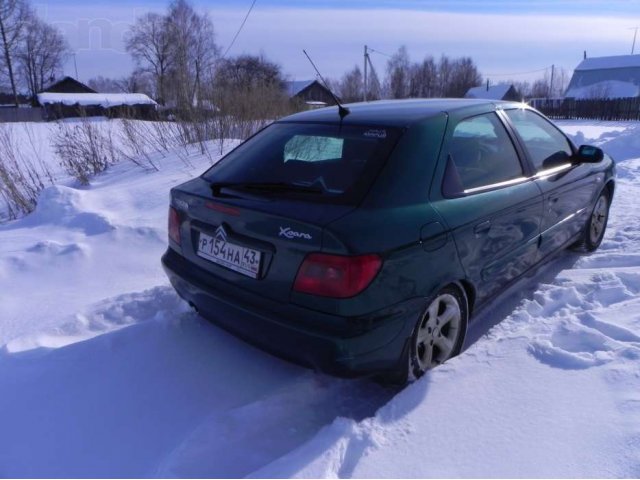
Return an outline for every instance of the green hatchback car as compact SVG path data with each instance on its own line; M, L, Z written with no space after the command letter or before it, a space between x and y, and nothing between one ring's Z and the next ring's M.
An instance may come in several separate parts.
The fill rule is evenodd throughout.
M249 342L282 357L330 373L349 376L375 374L402 381L416 377L461 352L469 319L482 305L554 252L572 246L591 252L602 242L615 187L615 162L595 146L576 147L551 121L524 104L481 100L441 99L373 102L349 105L347 111L333 107L296 114L275 122L233 150L201 176L172 189L169 216L169 247L161 261L177 293L202 315Z

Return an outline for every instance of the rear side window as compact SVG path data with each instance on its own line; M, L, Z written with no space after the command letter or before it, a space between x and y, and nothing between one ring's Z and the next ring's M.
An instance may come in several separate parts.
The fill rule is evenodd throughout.
M521 177L524 174L515 148L503 125L495 113L491 113L474 117L461 121L454 130L448 153L449 155L443 191L446 196L453 196L496 187L501 183Z
M374 128L332 124L274 123L231 152L203 175L205 179L214 183L229 185L256 184L261 183L290 185L298 188L270 190L268 195L303 197L314 201L351 204L358 202L370 186L401 135L401 130L393 128Z
M519 109L505 110L515 129L523 141L531 159L535 170L539 171L557 166L564 163L568 163L573 153L569 141L556 127L539 115L529 110Z

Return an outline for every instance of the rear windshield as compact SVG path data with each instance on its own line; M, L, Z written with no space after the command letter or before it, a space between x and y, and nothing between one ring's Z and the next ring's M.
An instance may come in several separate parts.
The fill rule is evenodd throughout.
M274 123L231 152L204 174L204 178L214 184L234 185L259 184L285 184L303 188L270 190L264 195L302 197L318 201L355 204L360 201L368 189L399 138L399 129L389 128L292 123Z

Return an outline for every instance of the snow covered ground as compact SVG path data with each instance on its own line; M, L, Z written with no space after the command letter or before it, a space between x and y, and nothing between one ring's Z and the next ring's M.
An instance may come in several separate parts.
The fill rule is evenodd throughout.
M160 171L151 173L127 163L117 165L82 189L68 180L44 191L35 213L0 228L0 477L458 477L639 477L640 471L640 214L635 205L640 195L640 123L561 122L561 126L580 143L600 144L618 160L618 183L609 229L599 252L586 256L565 252L498 298L474 321L464 353L398 393L365 380L338 380L283 362L249 346L198 317L172 292L158 262L166 244L166 217L169 188L203 171L211 160L194 153L187 162L177 158L163 158Z

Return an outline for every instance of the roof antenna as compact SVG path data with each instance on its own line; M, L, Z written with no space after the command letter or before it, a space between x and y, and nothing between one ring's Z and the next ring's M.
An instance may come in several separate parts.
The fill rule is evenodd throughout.
M331 90L327 83L320 73L316 66L307 53L303 48L303 52L308 59L311 64L329 92L337 105L339 109L339 113L341 120L350 113L350 110L346 107L343 106L335 94Z

